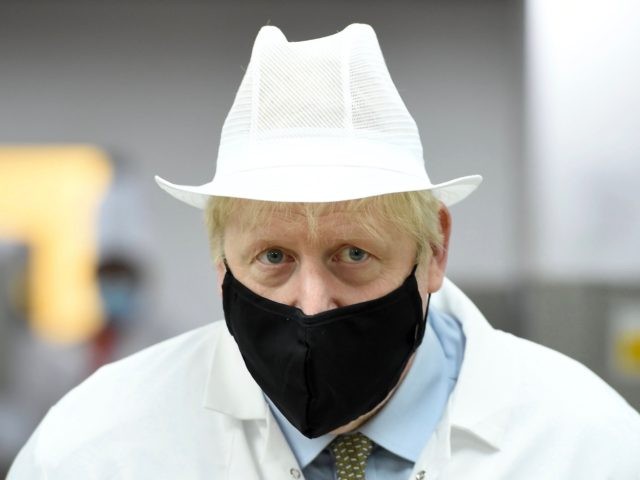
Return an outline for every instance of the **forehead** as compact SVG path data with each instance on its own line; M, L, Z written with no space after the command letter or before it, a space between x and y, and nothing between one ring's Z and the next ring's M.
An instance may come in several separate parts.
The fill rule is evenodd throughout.
M231 214L225 230L225 237L247 236L257 238L266 238L284 236L303 236L309 241L319 241L337 238L377 238L385 237L395 229L372 209L366 208L366 204L355 204L351 202L300 204L280 204L265 202L240 202Z

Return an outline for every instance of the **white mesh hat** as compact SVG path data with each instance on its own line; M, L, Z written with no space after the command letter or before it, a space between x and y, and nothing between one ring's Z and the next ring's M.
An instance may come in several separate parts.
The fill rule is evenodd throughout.
M262 26L255 41L249 64L233 104L223 125L214 178L208 183L199 186L177 185L155 176L158 185L176 198L198 208L203 208L209 196L223 196L270 201L297 202L332 202L397 192L429 190L446 205L452 205L469 195L483 179L478 175L466 176L442 183L432 184L425 169L418 129L395 87L388 71L374 31L368 24L352 24L336 34L302 42L289 42L276 26Z

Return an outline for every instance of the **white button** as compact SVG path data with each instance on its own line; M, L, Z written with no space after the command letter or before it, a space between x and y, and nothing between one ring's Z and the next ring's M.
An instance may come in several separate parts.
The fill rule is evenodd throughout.
M426 472L423 470L417 473L415 477L415 480L424 480L426 475Z
M298 469L292 468L290 470L290 475L295 479L297 479L301 477L301 473Z

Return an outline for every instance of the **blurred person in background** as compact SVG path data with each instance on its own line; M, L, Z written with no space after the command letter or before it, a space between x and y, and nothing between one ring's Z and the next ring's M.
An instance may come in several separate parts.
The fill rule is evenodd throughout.
M141 271L134 261L122 255L111 255L101 260L97 273L101 296L104 307L105 317L105 322L102 328L89 340L90 356L89 374L115 359L117 346L122 335L125 335L135 321L135 314L138 306L140 285L143 280Z
M418 130L390 78L373 28L356 23L333 35L303 42L289 42L275 26L262 27L256 39L248 68L223 128L214 180L201 186L175 185L157 177L161 187L180 200L204 210L226 319L187 333L101 369L52 408L15 461L8 479L136 478L337 479L537 479L542 478L633 479L640 473L640 417L620 396L584 366L556 352L492 328L469 299L445 275L451 226L449 207L469 195L482 181L477 174L434 185L426 174Z

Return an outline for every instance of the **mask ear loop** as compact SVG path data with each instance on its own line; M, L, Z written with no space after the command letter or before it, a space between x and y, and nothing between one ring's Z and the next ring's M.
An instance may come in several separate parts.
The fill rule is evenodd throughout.
M427 303L424 317L421 316L421 322L416 326L415 339L415 345L414 350L418 348L422 342L423 339L428 317L430 300L431 298L431 293L429 293L427 299Z
M421 320L416 327L415 334L415 340L414 351L421 345L426 327L429 310L430 301L431 297L431 293L429 293L427 299L425 313L424 317L421 316ZM417 261L413 267L411 275L415 276L418 265Z
M231 297L237 297L237 293L234 291L229 292L228 290L233 288L232 286L235 280L236 281L228 265L226 258L223 258L223 263L225 267L226 273L222 284L223 296L223 303L224 319L230 334L235 337L233 326L230 320L230 316L231 302L232 302Z

